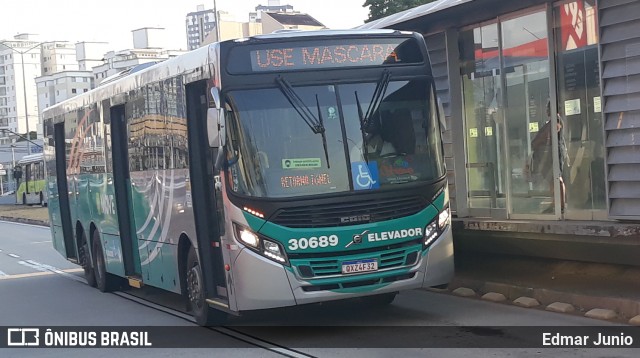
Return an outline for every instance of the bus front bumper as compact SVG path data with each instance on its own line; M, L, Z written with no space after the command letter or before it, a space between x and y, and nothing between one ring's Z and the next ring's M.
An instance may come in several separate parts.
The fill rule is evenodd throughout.
M242 249L233 266L233 291L238 311L252 310L281 307L345 299L367 296L446 284L450 282L454 275L453 243L450 225L433 244L421 254L414 265L386 271L337 277L333 280L328 279L317 280L300 278L293 268L283 266L265 258L248 249Z

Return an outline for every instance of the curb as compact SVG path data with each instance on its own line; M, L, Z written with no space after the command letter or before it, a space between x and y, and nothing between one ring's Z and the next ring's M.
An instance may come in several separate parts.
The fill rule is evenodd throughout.
M503 283L485 281L463 278L454 278L449 287L449 292L462 288L466 288L477 293L476 297L491 293L503 294L507 300L503 303L511 303L523 307L514 301L524 297L533 299L539 302L540 306L532 306L532 308L544 309L550 305L557 303L564 303L575 307L575 313L585 315L589 312L599 312L605 310L615 314L615 318L610 314L593 317L592 313L586 316L589 317L611 321L611 320L627 322L633 324L630 320L640 315L640 300L625 298L589 295L585 294L559 291L542 288L535 288Z
M39 220L35 219L21 218L12 217L0 216L0 221L12 222L39 226L44 226L49 227L50 225L48 221Z

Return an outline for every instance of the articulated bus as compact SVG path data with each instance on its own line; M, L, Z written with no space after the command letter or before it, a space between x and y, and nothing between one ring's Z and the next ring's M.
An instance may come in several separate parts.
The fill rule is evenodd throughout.
M19 161L14 169L14 176L18 182L16 193L16 203L25 205L30 204L38 204L42 206L47 206L47 192L45 189L45 164L44 157L42 153L23 156Z
M248 311L353 298L372 304L390 304L399 291L448 284L453 274L453 253L448 192L441 137L441 122L426 44L420 34L387 30L365 31L326 31L270 34L212 44L123 77L45 110L44 117L50 218L54 246L65 258L82 266L88 283L103 291L147 285L184 295L187 306L201 326L222 323L226 317Z

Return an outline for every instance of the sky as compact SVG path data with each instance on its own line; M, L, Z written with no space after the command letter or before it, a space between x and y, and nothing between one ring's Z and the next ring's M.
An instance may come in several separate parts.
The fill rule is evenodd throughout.
M206 9L213 8L213 0L0 0L0 40L12 39L15 34L22 33L38 34L37 39L41 41L68 41L72 42L89 41L109 42L112 50L132 49L133 45L131 30L145 27L165 27L167 47L171 49L186 49L186 35L185 24L186 14L197 10L197 5L202 4ZM308 13L329 28L351 28L362 24L368 15L368 9L361 6L365 0L281 0L282 5L287 4L292 5L296 11ZM269 0L217 0L218 11L226 11L232 14L240 21L247 21L249 12L259 4L267 5Z

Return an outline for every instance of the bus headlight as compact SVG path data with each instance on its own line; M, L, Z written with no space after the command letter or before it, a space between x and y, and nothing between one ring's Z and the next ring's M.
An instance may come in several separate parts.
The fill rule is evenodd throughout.
M234 223L235 235L237 240L246 245L246 247L259 254L265 257L282 264L288 264L288 260L285 252L282 246L278 243L254 232L250 229L238 224Z
M239 240L245 244L250 246L256 248L259 246L260 241L257 235L250 230L246 228L238 228L238 236Z
M433 219L432 222L427 225L424 232L424 237L423 248L426 248L432 244L445 230L450 224L450 209L451 208L447 207L441 211L436 218Z
M263 246L264 250L263 254L268 257L282 263L286 263L286 258L284 254L281 250L280 245L274 242L270 241L266 239L263 239Z
M436 220L433 220L425 229L424 242L424 246L425 248L429 246L438 236L438 234L439 234L437 225Z
M438 218L438 226L439 230L444 231L445 228L449 225L450 221L450 208L446 207L443 211L439 213Z

